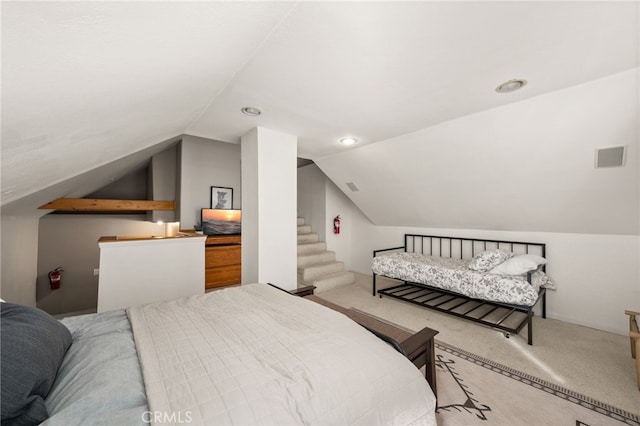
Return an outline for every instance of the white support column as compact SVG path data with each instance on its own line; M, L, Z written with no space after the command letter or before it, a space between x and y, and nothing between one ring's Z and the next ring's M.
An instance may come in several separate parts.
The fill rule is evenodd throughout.
M269 282L288 290L297 288L297 173L296 169L297 145L297 137L258 127L243 136L241 140L242 184L242 283Z

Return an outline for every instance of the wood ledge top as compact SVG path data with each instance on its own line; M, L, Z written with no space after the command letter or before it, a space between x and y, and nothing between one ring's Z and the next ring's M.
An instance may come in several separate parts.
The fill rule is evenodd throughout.
M172 210L175 210L175 202L169 200L165 201L147 200L124 200L102 199L85 199L63 198L59 198L51 202L40 206L39 209L45 209L61 211L84 212L132 211Z
M100 237L98 241L99 243L108 242L115 242L138 241L168 240L179 240L193 238L203 238L204 236L200 234L192 233L184 233L180 232L177 236L173 237L166 237L162 235L152 236L153 235L145 236L104 236Z

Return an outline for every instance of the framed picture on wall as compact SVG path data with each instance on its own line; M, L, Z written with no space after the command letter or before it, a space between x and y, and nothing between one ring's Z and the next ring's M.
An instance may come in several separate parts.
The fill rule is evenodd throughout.
M211 186L211 204L210 209L233 209L233 188Z

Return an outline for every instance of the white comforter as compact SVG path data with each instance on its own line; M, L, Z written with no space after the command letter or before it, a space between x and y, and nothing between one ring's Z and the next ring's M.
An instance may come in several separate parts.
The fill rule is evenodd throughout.
M313 302L287 294L264 284L251 284L188 298L139 306L128 309L143 373L150 410L159 422L186 422L194 425L236 424L243 425L262 424L285 425L318 424L362 425L385 424L435 424L435 399L422 374L400 354L345 316Z

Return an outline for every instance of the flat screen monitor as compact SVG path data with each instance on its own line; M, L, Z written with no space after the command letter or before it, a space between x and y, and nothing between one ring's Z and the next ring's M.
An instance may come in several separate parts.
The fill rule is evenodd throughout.
M225 209L205 209L204 207L201 211L201 218L202 230L205 235L241 235L241 210Z

